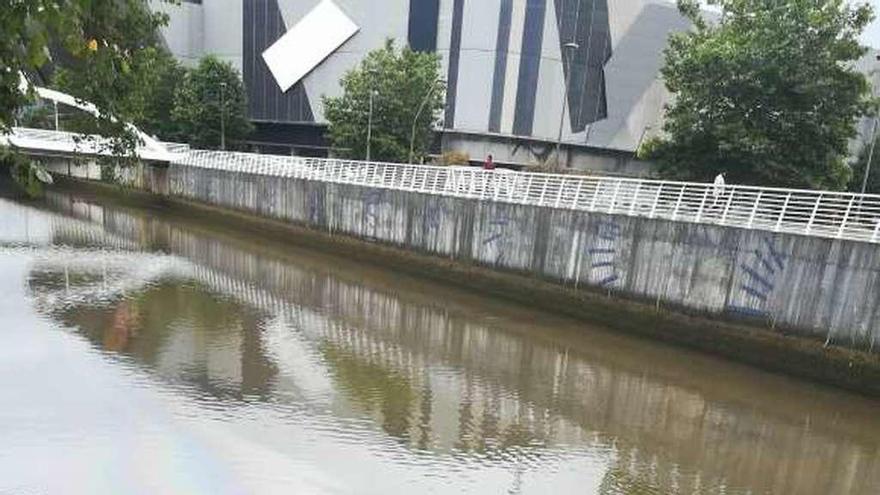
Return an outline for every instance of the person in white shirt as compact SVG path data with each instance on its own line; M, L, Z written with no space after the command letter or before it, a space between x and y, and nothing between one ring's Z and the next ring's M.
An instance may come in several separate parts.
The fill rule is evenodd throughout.
M724 172L720 172L715 178L713 184L713 191L714 200L712 206L714 207L719 201L724 193L726 181L725 183Z

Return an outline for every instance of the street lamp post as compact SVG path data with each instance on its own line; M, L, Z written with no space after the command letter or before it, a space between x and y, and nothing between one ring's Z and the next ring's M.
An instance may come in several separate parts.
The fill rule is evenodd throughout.
M369 97L368 122L367 132L366 153L366 161L371 161L371 147L372 125L374 105L375 83L377 72L375 69L367 71L370 78Z
M563 45L561 54L562 56L563 71L565 72L563 97L556 148L555 168L558 170L560 167L560 158L564 119L566 106L568 102L568 91L571 74L571 55L569 58L568 71L565 70L566 52L574 53L580 46L574 42L570 42Z
M871 132L871 144L865 168L863 180L860 193L865 194L868 180L871 168L874 151L877 138L876 134L878 125L878 117L876 114L873 119L873 124ZM872 86L871 93L873 97L877 94L875 90L877 85L876 80L877 69L875 69L872 74L874 81L872 81ZM875 59L880 61L880 55L876 55Z
M219 86L220 86L220 122L221 140L220 144L221 150L226 150L225 129L225 96L226 82L221 82Z
M878 119L876 115L873 119L873 123L871 133L871 144L865 167L863 181L861 187L861 194L865 194L868 180L871 168L874 151L877 138L876 134L878 125Z
M414 157L414 144L416 128L418 120L425 106L432 96L440 84L446 82L441 79L435 79L428 92L422 101L414 117L411 131L409 153L409 163L413 163Z
M373 105L374 92L371 87L369 97L368 124L367 132L366 153L366 161L371 161L371 141L372 127Z

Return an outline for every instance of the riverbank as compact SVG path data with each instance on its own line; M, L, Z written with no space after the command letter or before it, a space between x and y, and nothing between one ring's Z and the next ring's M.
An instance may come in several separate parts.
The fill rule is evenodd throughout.
M874 396L880 396L880 356L868 352L824 344L821 339L794 335L759 326L726 321L680 307L656 301L627 299L580 286L564 285L550 279L535 277L533 273L502 272L473 262L464 262L365 240L338 232L329 233L288 222L205 204L172 196L157 196L150 193L92 182L65 179L59 181L60 188L106 201L148 208L157 214L190 221L206 219L252 235L254 240L290 243L450 284L609 327L616 330L693 348L769 370L812 380Z

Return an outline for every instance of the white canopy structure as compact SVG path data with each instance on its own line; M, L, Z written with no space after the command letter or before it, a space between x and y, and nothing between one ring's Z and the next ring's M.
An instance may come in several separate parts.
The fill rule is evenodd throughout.
M85 140L81 134L51 130L45 130L15 127L10 134L0 134L0 146L7 146L28 151L70 154L112 156L109 139L101 136L89 136ZM131 124L126 124L127 128L137 135L139 142L134 154L139 158L150 161L169 162L175 157L164 144L143 132ZM99 109L89 102L82 101L66 93L42 87L33 86L32 88L40 98L79 109L97 117L101 115ZM28 89L28 83L22 77L22 89Z

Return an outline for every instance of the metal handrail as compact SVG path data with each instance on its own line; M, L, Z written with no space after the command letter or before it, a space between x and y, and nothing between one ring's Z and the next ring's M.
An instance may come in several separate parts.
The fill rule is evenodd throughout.
M31 152L43 152L55 154L64 154L98 156L114 156L114 144L112 140L96 135L85 135L80 133L56 130L17 127L13 127L9 133L0 133L0 146L7 146ZM174 156L175 152L181 149L179 144L167 145L147 136L135 128L131 127L138 141L137 145L133 151L133 155L142 159L157 162L169 162Z
M684 222L726 226L868 242L880 244L880 195L736 185L715 188L714 184L616 177L578 176L469 168L278 156L247 153L196 150L153 157L151 151L139 148L137 153L143 158L165 159L177 165L246 173L357 185L471 199L650 218L661 218ZM12 133L0 136L0 144L30 149L72 153L107 153L100 138L91 143L82 141L75 133L23 128L14 128Z
M726 226L868 242L880 243L880 195L740 185L727 185L722 188L706 183L596 176L578 176L454 167L279 156L217 151L192 151L181 155L171 163L183 166L365 186L471 199L638 217L661 218L684 222Z

